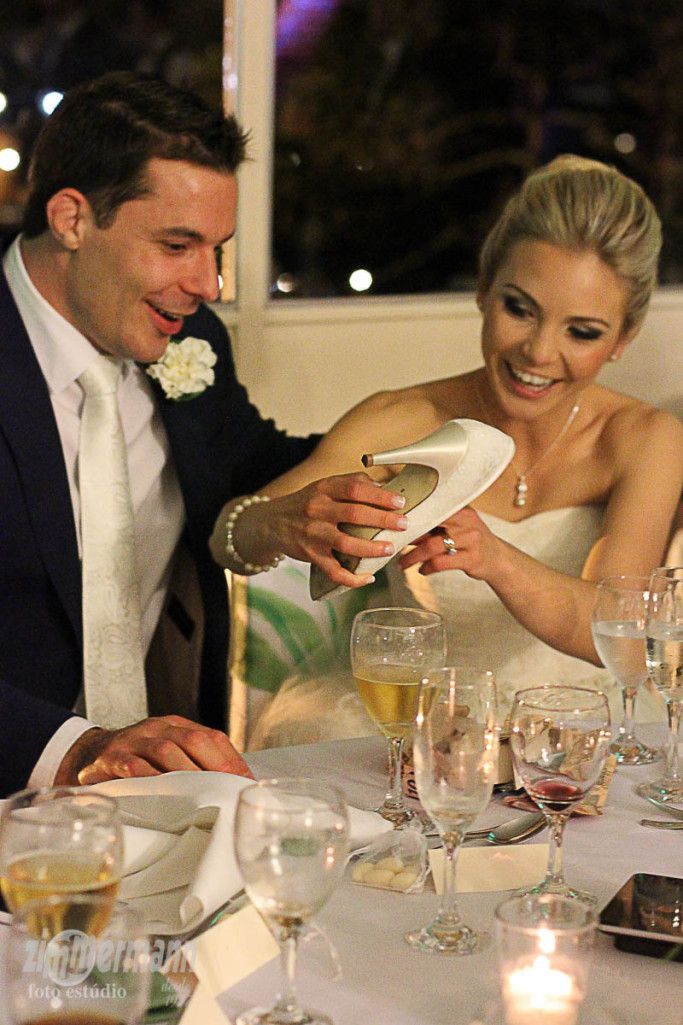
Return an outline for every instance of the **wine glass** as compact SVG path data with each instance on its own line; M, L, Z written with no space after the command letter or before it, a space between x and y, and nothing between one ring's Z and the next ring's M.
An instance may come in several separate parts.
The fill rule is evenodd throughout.
M490 800L497 767L498 742L495 681L491 672L468 667L447 667L427 674L421 685L414 743L415 779L420 800L437 827L445 849L445 870L443 894L435 919L426 926L406 934L405 939L413 946L426 951L463 955L481 948L489 938L463 923L458 910L455 894L456 863L460 845L468 828Z
M352 671L359 694L369 714L387 738L389 750L389 787L382 806L375 810L397 828L415 817L404 804L401 783L401 762L404 742L412 733L415 723L419 682L427 671L442 667L445 660L445 636L442 618L435 613L409 608L384 608L361 611L354 619L350 642Z
M657 757L658 752L642 743L635 734L634 717L637 691L647 678L647 668L645 658L645 621L647 610L649 578L645 577L620 575L603 579L597 585L595 602L592 614L592 633L597 653L605 667L621 687L624 712L624 717L610 749L620 764L635 765L650 763Z
M669 726L669 740L665 750L666 760L665 776L639 786L636 791L645 798L653 797L660 800L680 800L683 796L683 779L680 772L678 752L678 738L683 700L683 567L662 567L654 570L649 583L649 597L646 621L646 662L650 678L666 701Z
M240 792L235 815L234 841L236 856L247 894L281 945L282 988L272 1009L257 1007L239 1016L235 1025L332 1025L329 1017L299 1006L294 984L297 941L306 923L325 903L342 875L348 851L348 813L344 795L335 787L308 779L261 780Z
M118 807L113 799L76 787L58 787L23 791L11 796L0 815L0 887L8 907L15 912L26 902L54 894L96 893L113 903L119 888L123 864L123 833Z
M97 893L59 894L26 902L14 914L10 932L7 991L3 995L12 1025L137 1025L143 1020L148 1004L151 981L150 946L141 913L128 906L118 905Z
M545 879L532 889L531 893L557 893L593 904L595 900L594 895L566 886L562 869L562 847L564 828L573 806L584 798L599 778L609 751L611 737L608 701L603 693L585 688L556 685L543 685L519 691L515 694L511 715L511 748L515 769L528 794L547 818L550 837L548 867Z

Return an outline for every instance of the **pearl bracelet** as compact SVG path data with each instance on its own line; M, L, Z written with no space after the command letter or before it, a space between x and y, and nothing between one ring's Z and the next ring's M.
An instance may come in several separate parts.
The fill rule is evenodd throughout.
M228 558L233 560L243 567L247 575L257 574L275 568L285 557L284 553L277 554L270 563L262 565L252 563L244 560L236 550L234 544L234 528L237 520L243 511L252 505L270 501L269 496L254 495L243 498L231 511L226 520L226 551Z

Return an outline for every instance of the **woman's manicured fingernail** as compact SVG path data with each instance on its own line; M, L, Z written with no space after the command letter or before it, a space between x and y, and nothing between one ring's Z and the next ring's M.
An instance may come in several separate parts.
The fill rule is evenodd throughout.
M396 524L396 529L405 529L408 527L409 521L407 517L403 516L397 519Z
M395 494L392 498L391 502L393 507L397 509L404 507L406 501L405 497L401 495Z
M383 551L385 555L393 556L396 550L394 545L391 543L385 543L383 547Z

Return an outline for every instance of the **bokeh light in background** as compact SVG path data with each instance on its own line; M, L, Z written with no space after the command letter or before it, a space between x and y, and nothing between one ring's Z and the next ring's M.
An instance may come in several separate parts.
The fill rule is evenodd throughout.
M562 152L573 152L615 164L644 185L662 214L665 242L660 275L663 282L683 282L683 14L680 0L643 4L641 0L563 0L562 5L542 0L495 0L457 4L450 0L282 0L277 5L275 147L273 194L273 295L280 299L349 296L349 268L372 268L372 295L474 290L478 248L508 195L530 170ZM298 283L296 289L283 289L277 284L284 272Z
M14 147L4 147L0 149L0 171L11 172L17 169L21 161L20 153Z
M31 148L40 127L56 108L67 89L107 71L128 68L154 74L179 85L194 89L218 109L222 102L221 79L223 0L194 0L190 6L183 0L23 0L0 6L0 150L0 234L7 238L17 232L21 220Z

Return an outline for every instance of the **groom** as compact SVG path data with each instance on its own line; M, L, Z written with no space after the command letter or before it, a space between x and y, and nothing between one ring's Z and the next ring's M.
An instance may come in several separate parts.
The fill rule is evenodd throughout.
M0 795L25 785L81 782L191 768L249 771L225 737L228 618L223 572L211 558L207 542L220 511L238 496L255 491L305 457L318 439L291 438L260 416L235 376L229 339L221 322L204 304L218 297L217 252L235 230L237 187L235 173L244 156L245 138L235 120L210 111L194 96L132 73L113 73L71 91L46 123L34 153L23 232L5 252L0 280L0 333L3 361L0 392ZM105 728L73 712L84 700L84 636L90 629L82 591L91 566L83 552L84 481L80 479L81 435L87 373L101 359L120 364L116 401L128 470L140 641L151 716L118 728ZM353 581L331 555L353 507L357 523L400 528L390 497L361 475L327 479L268 505L249 499L240 506L261 525L250 541L263 563L281 552L320 561L337 583ZM383 554L376 542L353 541L356 556ZM94 540L110 526L104 513ZM109 597L103 586L87 604ZM198 339L182 349L175 344L185 338Z

